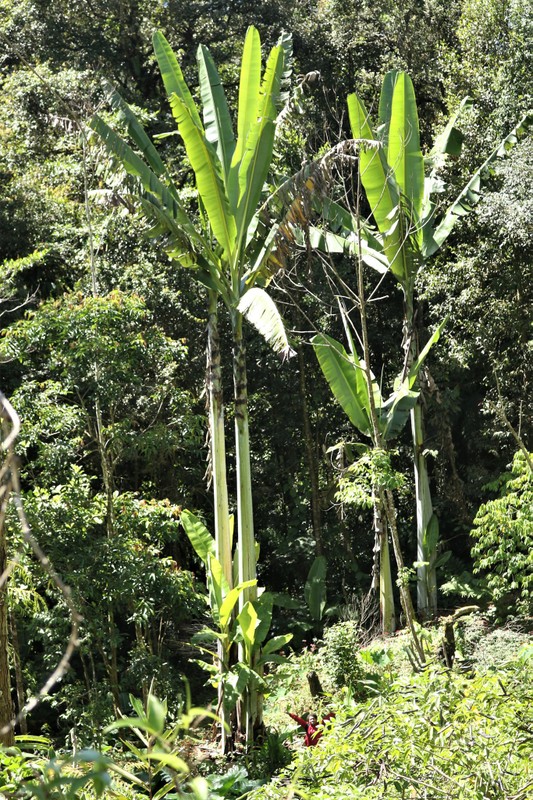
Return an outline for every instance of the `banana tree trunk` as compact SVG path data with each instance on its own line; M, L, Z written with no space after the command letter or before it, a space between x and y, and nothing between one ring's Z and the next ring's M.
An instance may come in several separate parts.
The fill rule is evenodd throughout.
M218 330L217 293L209 292L209 302L207 336L207 377L210 450L211 467L214 498L214 521L216 556L220 564L229 587L232 588L232 563L228 492L227 486L223 396L222 389L220 343ZM220 676L218 695L218 711L221 721L221 749L224 754L229 746L228 733L230 726L230 715L224 704L224 675L229 671L228 654L222 643L218 641L217 646L218 669Z
M437 541L430 542L429 527L434 515L426 458L424 454L424 437L423 410L420 398L410 413L412 434L416 511L417 543L417 608L421 617L428 617L437 613L437 587L435 566ZM406 350L406 364L408 370L419 356L419 348L415 329L414 289L410 289L405 295L405 329L404 346Z
M417 569L417 604L420 614L424 616L433 615L437 613L437 589L435 563L435 545L429 548L429 527L434 515L426 459L424 453L424 443L422 409L418 402L411 412L411 421L414 456L414 469L416 504L417 536L417 561L419 565Z
M396 621L389 546L386 519L379 495L379 491L373 491L373 502L374 558L372 588L373 592L379 592L380 626L383 634L393 634L396 628Z
M235 310L232 315L235 422L236 448L238 538L238 574L240 582L256 579L256 563L251 476L249 434L246 360L245 347L242 332L242 315ZM240 734L249 746L253 742L254 732L262 726L262 704L257 689L253 684L249 684L242 697L239 716ZM247 602L257 599L257 588L253 586L243 590L239 600L239 611ZM246 662L245 647L239 645L239 661ZM249 662L247 666L253 669L255 665Z
M379 537L380 552L379 588L381 625L383 634L393 634L396 628L396 618L390 560L390 553L387 530L383 522L381 511L379 511L379 519L376 525L376 531Z
M211 465L214 497L214 518L216 555L230 588L232 587L232 561L228 493L227 487L223 397L222 390L220 345L218 330L217 293L209 292L209 310L207 334L207 378L209 409L209 425Z
M238 568L239 582L254 580L256 576L256 564L253 513L249 436L247 382L245 354L245 347L242 332L242 315L238 312L233 313L233 362L235 418L237 487L238 545ZM243 607L247 601L256 599L257 595L256 587L250 587L243 591L240 597L239 608Z

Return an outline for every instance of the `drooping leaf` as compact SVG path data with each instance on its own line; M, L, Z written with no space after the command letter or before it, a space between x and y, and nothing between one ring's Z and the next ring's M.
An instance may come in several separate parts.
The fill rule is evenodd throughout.
M106 86L110 105L119 112L119 117L125 122L128 133L131 138L137 146L153 171L159 176L166 174L166 168L158 152L139 121L133 111L114 88L107 84Z
M386 442L395 438L400 434L409 418L411 409L415 406L419 396L419 392L408 389L407 381L405 381L382 405L377 411L379 428L382 435Z
M435 230L432 243L424 253L425 257L431 255L440 248L453 229L458 219L471 211L481 198L481 180L484 174L495 160L504 156L530 128L533 123L533 114L527 114L518 124L498 145L471 178L455 200L448 209L444 217Z
M241 298L237 310L244 315L248 322L254 326L276 353L284 359L292 357L295 353L289 343L281 316L274 302L267 292L257 287L251 287Z
M362 237L359 243L356 233L348 232L345 236L333 233L325 229L321 229L310 225L307 231L309 244L313 248L330 254L339 253L344 253L356 259L360 254L363 262L381 274L386 274L389 269L388 260L381 250L376 250ZM302 235L298 243L305 244L305 240Z
M185 241L184 234L203 245L202 238L189 218L179 200L127 143L110 128L98 115L94 115L90 122L90 126L100 137L109 153L120 161L125 171L139 180L143 188L154 201L159 203L159 210L165 215L166 223L175 236Z
M347 354L342 344L324 334L318 334L310 339L323 372L334 395L352 423L362 434L371 436L371 425L367 410L369 406L369 400L366 380L361 366L354 363L354 359Z

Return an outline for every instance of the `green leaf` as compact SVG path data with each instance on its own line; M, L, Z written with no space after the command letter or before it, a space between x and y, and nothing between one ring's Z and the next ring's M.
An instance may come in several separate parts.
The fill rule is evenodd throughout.
M218 72L209 51L205 46L201 45L198 50L199 73L200 79L200 87L203 109L206 140L216 147L218 157L222 165L224 177L227 183L232 158L235 147L235 142L230 114L225 95Z
M309 571L304 588L304 594L312 619L317 621L321 620L323 611L326 603L326 586L325 581L327 569L327 562L325 556L317 556L314 560Z
M403 429L409 417L410 412L417 402L419 396L419 392L410 390L406 380L382 405L381 408L377 409L379 427L384 439L388 441L397 437Z
M253 604L249 600L244 606L237 618L237 622L244 641L250 651L252 650L255 642L255 632L259 621L258 616Z
M179 130L184 142L188 157L195 174L196 182L201 201L206 211L213 234L222 247L228 259L235 249L236 229L235 220L230 209L221 172L221 165L215 150L198 128L188 108L178 96L173 94L170 101Z
M354 358L347 354L342 344L324 334L317 334L310 340L320 365L332 392L354 426L362 433L367 436L371 436L371 425L367 410L369 406L369 399L366 378L359 363L355 363Z
M246 581L230 590L226 595L219 611L219 622L221 629L225 629L227 626L234 608L237 603L239 598L244 590L249 587L257 585L257 580L252 580Z
M218 620L225 596L229 593L229 586L223 572L222 566L214 555L208 554L208 570L207 574L210 592L210 598L211 608L214 615Z
M469 213L481 198L481 178L488 168L496 159L504 156L530 128L533 123L533 114L527 114L518 124L497 146L474 174L455 200L448 209L444 217L434 232L433 243L429 245L423 255L429 256L439 249L454 227L459 218Z
M439 522L437 516L433 513L424 531L423 538L423 551L426 558L430 561L435 552L439 539Z
M238 307L238 311L243 314L249 323L258 331L277 354L284 360L295 355L295 351L290 346L281 316L273 300L262 288L252 287L242 295Z
M250 127L256 122L258 114L259 92L261 77L261 46L259 34L255 27L251 26L247 29L241 65L238 108L237 141L233 156L228 185L228 192L234 212L236 212L239 191L238 186L238 177L240 165L242 160Z
M326 253L344 253L356 258L361 254L362 261L370 267L381 274L386 274L389 269L389 263L382 251L374 248L362 237L359 245L357 234L350 231L343 231L341 236L324 229L320 229L314 226L310 226L307 230L308 240L311 247ZM306 245L305 237L301 236L298 242L302 247Z
M448 317L446 317L438 326L420 353L416 361L412 364L409 372L408 381L409 388L413 387L418 376L420 370L430 350L435 343L439 341L441 333L448 321Z
M269 640L262 648L262 655L263 657L273 653L281 649L291 641L293 637L293 633L288 633L286 634L278 635Z
M203 132L203 129L198 110L186 83L183 76L182 71L176 58L167 40L161 32L157 31L153 34L153 46L167 94L170 102L173 95L177 95L188 109L192 119L199 130Z
M187 510L183 510L180 517L181 523L195 551L205 565L208 565L208 559L210 555L214 556L216 552L215 541L209 532L200 520L191 512Z
M253 605L258 617L258 621L255 633L255 646L259 645L263 643L268 635L272 620L274 598L270 592L263 592L260 597L253 601Z
M175 790L173 783L168 783L159 789L153 796L153 800L161 800L172 791Z
M106 83L110 105L119 112L119 116L125 124L129 135L141 152L151 168L158 175L166 174L166 168L155 147L135 115L129 106L112 86Z
M171 192L167 187L127 143L112 130L98 115L94 115L89 126L99 135L109 153L120 161L125 171L129 174L138 179L152 201L158 203L160 214L167 228L185 248L190 247L190 240L204 246L205 242L189 218L175 192Z
M281 79L283 72L284 51L281 46L273 48L269 56L260 90L257 111L258 116L249 129L238 171L238 200L236 217L237 221L239 250L246 244L248 228L256 211L270 166L276 129L275 120L277 113L277 100L279 96Z
M162 752L155 752L146 753L146 758L159 764L170 768L179 773L186 774L190 771L186 763L180 758L174 754Z
M157 730L161 733L164 731L167 713L167 706L166 701L162 702L150 692L147 699L147 716L148 722L152 729Z
M382 129L381 136L386 160L388 160L388 141L392 110L394 90L399 72L396 70L390 70L385 76L382 83L378 111L378 115L379 123Z
M360 147L359 158L359 173L373 217L384 238L384 249L391 270L401 283L405 283L409 277L403 251L404 239L402 227L399 223L400 197L399 190L394 178L392 168L387 162L383 148L378 143L369 122L368 112L355 93L348 96L349 118L354 139L377 142L373 147L363 141Z
M419 125L415 94L411 78L404 72L400 72L395 75L386 156L387 161L394 172L396 182L404 196L408 199L414 215L411 223L417 227L420 220L424 195L424 164L420 146Z

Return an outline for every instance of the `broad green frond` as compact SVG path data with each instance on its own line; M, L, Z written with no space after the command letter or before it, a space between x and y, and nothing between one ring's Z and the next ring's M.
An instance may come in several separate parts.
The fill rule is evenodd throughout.
M237 126L237 140L233 156L228 184L228 192L233 210L236 211L239 193L238 184L238 176L240 164L244 153L250 127L256 122L258 114L259 92L261 81L261 45L258 31L250 25L246 35L241 65L239 92Z
M128 134L141 152L151 168L158 176L166 173L166 168L155 147L137 118L129 106L112 86L107 85L110 105L119 112L120 118L125 122Z
M396 76L393 93L386 155L388 163L394 172L396 182L402 193L407 198L413 213L412 226L418 226L421 214L424 192L424 163L420 147L419 125L415 94L411 78L404 72L399 72Z
M237 309L247 320L263 337L276 353L280 355L284 360L291 357L295 354L289 343L283 322L275 303L265 291L257 287L252 287L242 296Z
M156 31L153 36L153 46L167 94L170 102L173 95L177 95L188 109L192 119L199 129L203 130L198 110L183 76L181 68L172 49L164 36L161 32Z
M201 45L198 50L198 57L201 95L206 139L216 147L218 157L222 165L225 182L227 183L230 167L235 145L232 122L224 90L218 72L208 49Z
M179 131L183 139L190 162L195 174L198 191L209 220L210 225L214 235L226 254L226 258L231 258L235 247L236 229L234 217L231 213L221 173L221 165L215 150L196 125L188 109L178 96L174 94L171 99L171 103Z
M353 425L364 435L370 436L372 428L368 412L369 401L367 383L361 366L350 357L340 343L325 334L316 334L311 341L320 365L333 394L347 415Z

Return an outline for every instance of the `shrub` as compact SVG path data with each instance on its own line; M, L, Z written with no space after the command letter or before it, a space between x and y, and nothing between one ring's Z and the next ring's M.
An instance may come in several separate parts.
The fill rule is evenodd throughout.
M499 607L499 618L506 618L512 611L526 616L533 614L533 475L523 453L515 454L511 473L501 476L495 488L499 489L500 496L481 506L474 520L474 527L470 535L476 540L472 551L476 573L486 573L488 586L494 601Z
M370 682L375 681L378 676L377 668L371 663L360 656L359 652L363 638L363 634L358 624L352 620L347 620L336 624L324 631L324 645L320 652L320 657L324 667L325 674L335 689L348 687L356 698L366 696Z
M292 764L268 785L252 792L248 800L281 800L292 797L344 800L404 800L408 798L479 800L483 798L526 798L531 787L531 726L533 721L530 697L533 672L533 648L523 648L518 659L496 674L486 674L473 677L430 666L420 673L402 676L392 683L386 696L375 697L362 703L337 704L335 722L315 748L304 748L296 753Z

